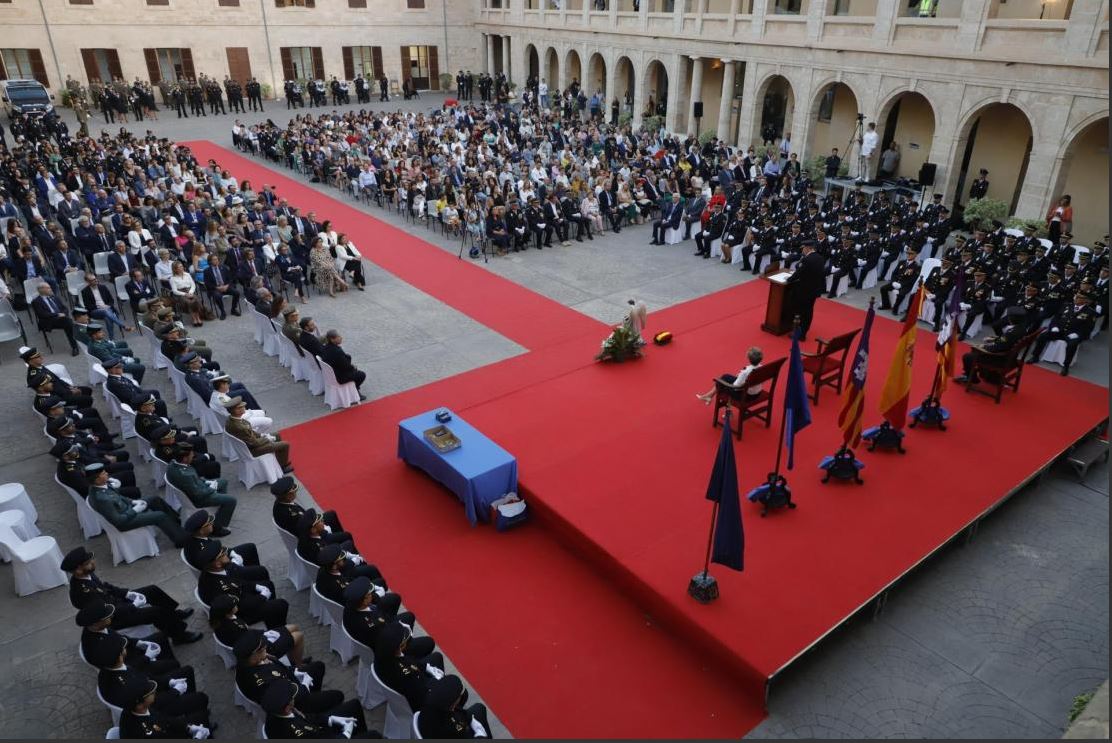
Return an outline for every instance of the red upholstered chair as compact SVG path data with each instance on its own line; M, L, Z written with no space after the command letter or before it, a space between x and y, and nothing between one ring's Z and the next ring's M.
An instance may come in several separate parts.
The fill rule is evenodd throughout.
M804 372L812 375L813 391L810 396L814 403L818 405L820 389L824 386L830 386L840 394L842 390L844 368L851 343L861 330L856 329L850 332L840 335L828 340L817 338L817 349L815 353L802 353L802 363Z
M1032 345L1043 329L1039 328L1025 337L1009 351L996 353L981 351L974 356L970 370L970 378L979 378L979 382L966 382L965 387L967 392L974 391L993 397L996 403L1000 403L1004 389L1009 388L1018 393L1018 391L1027 357ZM988 390L976 385L984 385Z
M752 372L742 387L736 388L721 378L715 379L715 396L713 426L718 427L720 420L720 410L731 405L738 411L737 419L736 438L741 439L744 419L756 418L765 422L767 428L771 426L772 405L780 370L787 359L781 358L760 366ZM767 389L754 396L747 395L744 390L762 384L767 385Z

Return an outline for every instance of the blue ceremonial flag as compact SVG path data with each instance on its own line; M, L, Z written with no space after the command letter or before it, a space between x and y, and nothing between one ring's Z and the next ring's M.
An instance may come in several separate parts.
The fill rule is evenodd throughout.
M743 571L744 537L740 507L737 474L730 422L730 410L727 406L719 447L707 491L707 499L720 504L715 527L711 561L739 571Z
M794 462L794 436L812 422L799 342L799 332L797 328L793 333L785 399L786 420L784 437L788 452L787 469L792 470Z

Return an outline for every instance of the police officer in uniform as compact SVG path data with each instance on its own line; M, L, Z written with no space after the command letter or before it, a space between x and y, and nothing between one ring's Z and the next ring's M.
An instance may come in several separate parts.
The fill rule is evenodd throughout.
M350 581L344 588L342 594L342 602L345 607L343 618L343 625L353 639L373 649L376 644L378 633L382 628L394 620L412 629L416 620L412 612L397 612L396 608L391 612L381 605L381 587L375 585L369 578L360 576ZM435 643L429 636L409 639L413 654L420 656L427 656L435 650Z
M262 620L269 630L286 626L289 605L287 601L276 597L276 588L270 579L256 580L249 576L256 571L239 570L226 550L218 540L212 539L201 547L190 564L200 572L197 589L200 599L209 606L218 595L234 595L239 601L239 616L250 625Z
M127 498L109 482L108 472L103 464L96 463L85 466L86 475L89 485L88 504L119 531L128 531L146 526L156 526L179 548L183 547L187 536L181 526L176 512L159 496L144 496L139 499Z
M202 639L202 633L189 631L185 622L193 613L193 609L178 609L179 604L157 586L149 585L134 589L122 588L103 581L96 574L96 563L92 552L82 546L73 549L62 559L61 569L71 574L69 586L69 597L72 605L79 610L94 603L107 603L114 607L113 624L117 629L152 624L169 637L174 644L186 644Z
M277 526L292 535L297 535L298 523L306 511L296 500L299 488L295 479L287 475L276 480L270 487L271 492L275 499L272 509L272 517ZM335 511L324 511L321 515L323 526L321 538L327 543L343 544L352 541L352 536L345 531Z
M934 303L934 315L931 320L933 331L937 333L941 328L941 318L950 293L954 288L956 275L953 266L953 262L950 258L944 257L941 262L941 266L932 270L926 281L926 289L928 296Z
M251 77L245 87L251 111L255 111L264 112L263 106L261 84L253 77Z
M1048 329L1037 338L1032 353L1031 360L1036 361L1040 359L1047 344L1052 341L1061 340L1065 342L1066 348L1061 376L1068 376L1079 345L1090 337L1097 320L1097 314L1092 306L1093 298L1090 294L1079 292L1074 297L1073 303L1060 310L1053 318Z
M103 644L116 641L111 638L123 637L126 645L125 660L128 666L155 676L164 674L179 668L180 664L175 657L169 640L162 632L156 632L141 638L121 635L111 626L116 609L113 605L95 600L79 610L75 618L75 623L82 628L80 646L83 657L88 658L96 656Z
M188 114L185 110L185 105L186 95L179 83L175 81L169 92L169 99L174 109L176 110L178 118L188 118Z
M1012 350L1027 335L1026 312L1020 306L1006 309L1003 328L997 335L989 337L985 341L962 356L962 375L955 380L959 383L976 383L981 380L974 372L974 361L991 366L993 357L998 358Z
M301 711L298 697L307 692L303 685L285 678L274 678L267 685L261 697L260 705L266 713L264 732L268 739L324 739L377 738L382 737L375 731L356 731L357 718L319 713L309 714Z
M218 726L211 722L207 706L179 714L174 714L158 709L158 683L152 679L137 676L126 679L119 700L125 702L119 721L119 736L123 739L208 739Z

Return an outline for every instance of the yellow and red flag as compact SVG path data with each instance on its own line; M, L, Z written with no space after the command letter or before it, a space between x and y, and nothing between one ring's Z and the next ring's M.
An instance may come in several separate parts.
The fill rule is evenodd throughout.
M911 299L907 314L891 360L889 371L880 398L879 409L883 416L895 430L901 430L907 418L912 377L912 369L917 331L917 322L925 289L922 284Z

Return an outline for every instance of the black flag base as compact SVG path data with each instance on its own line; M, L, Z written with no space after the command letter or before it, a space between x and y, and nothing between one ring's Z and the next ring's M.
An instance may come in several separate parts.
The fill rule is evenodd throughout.
M863 432L862 438L869 441L868 451L872 452L879 448L883 450L889 450L894 449L901 454L907 454L902 445L902 440L905 435L902 431L893 428L888 421L883 421L880 425Z
M719 598L719 591L716 579L708 573L704 572L700 572L695 575L689 583L687 591L690 596L700 603L707 604Z
M769 511L785 507L795 510L796 504L792 501L790 489L787 484L787 479L782 475L776 472L770 472L766 481L748 493L748 500L761 503L763 507L759 515L763 518Z
M859 471L863 465L855 456L853 451L843 445L838 451L824 459L820 466L826 473L821 482L828 483L832 477L844 481L852 480L858 484L863 484L863 480L860 478Z
M941 405L940 399L932 395L927 397L919 407L914 409L910 412L911 422L908 427L915 428L919 423L926 427L935 427L941 431L946 431L946 422L950 417L949 411Z

